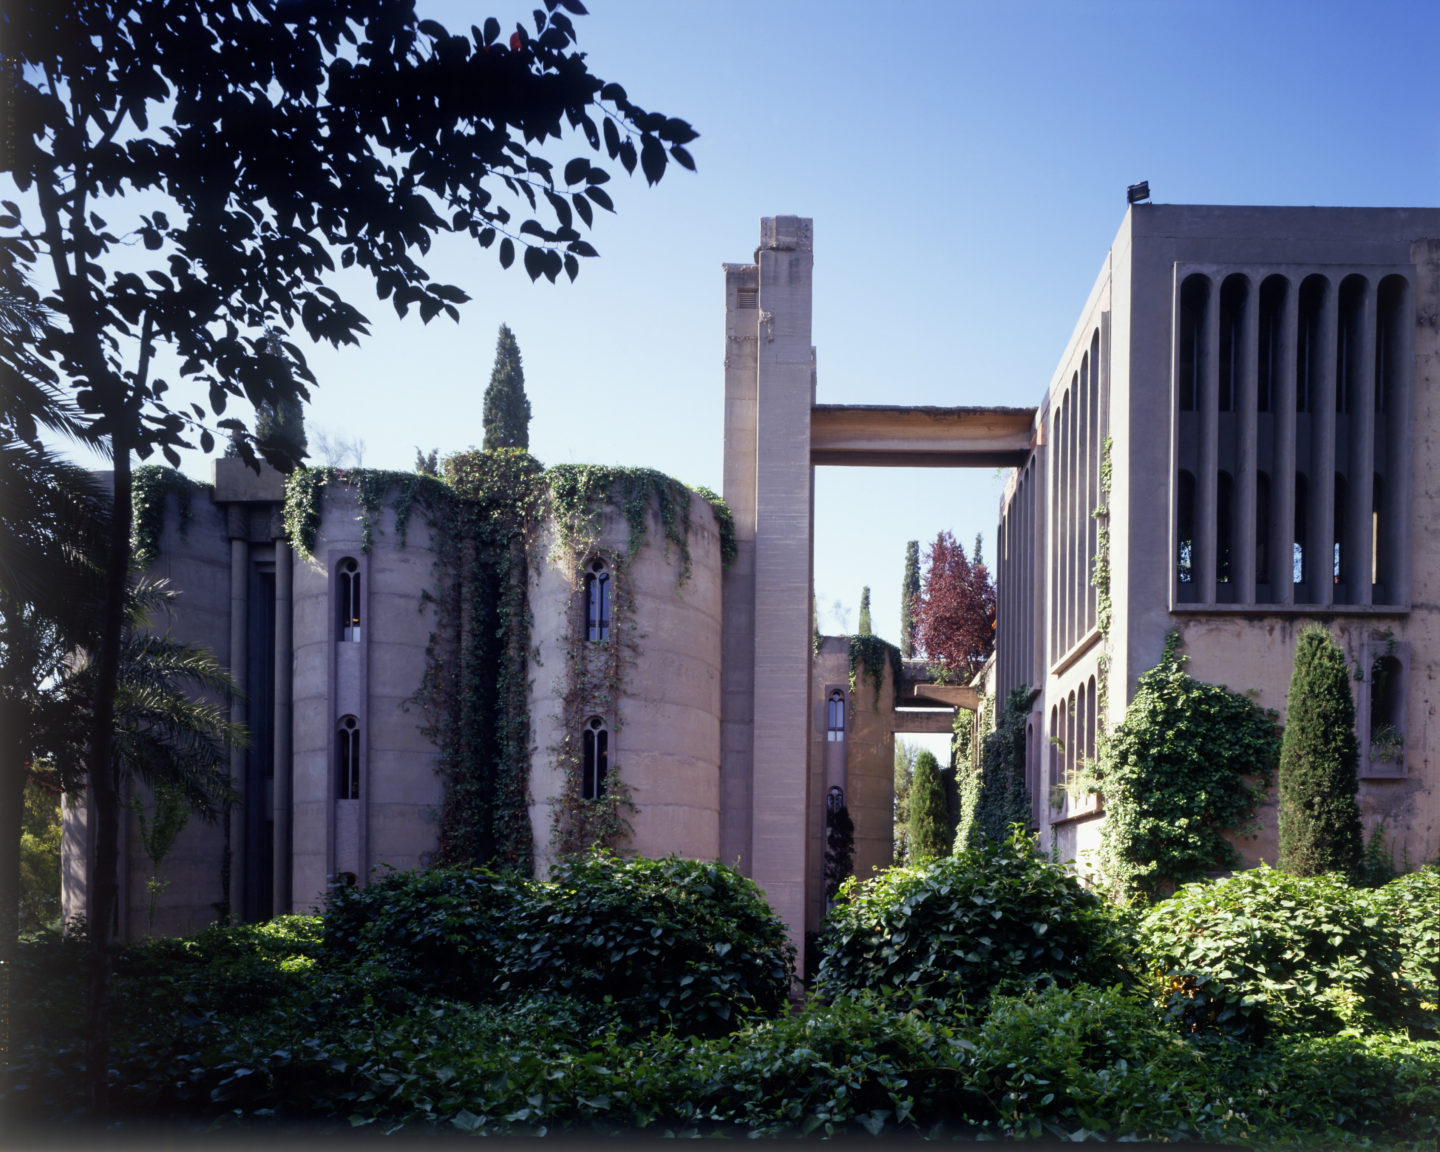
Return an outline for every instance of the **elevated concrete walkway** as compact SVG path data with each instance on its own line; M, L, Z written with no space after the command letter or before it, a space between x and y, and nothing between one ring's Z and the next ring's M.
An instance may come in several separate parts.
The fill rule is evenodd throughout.
M1023 466L1033 446L1035 407L962 407L846 405L813 405L810 413L810 461L815 465L902 467L1000 467Z

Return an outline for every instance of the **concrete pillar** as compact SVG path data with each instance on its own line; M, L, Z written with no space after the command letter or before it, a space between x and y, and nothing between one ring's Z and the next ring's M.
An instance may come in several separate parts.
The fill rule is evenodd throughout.
M722 659L720 817L720 859L752 875L751 833L754 697L756 470L756 401L759 324L759 270L756 265L725 265L726 320L723 496L734 517L737 551L735 561L722 577Z
M291 881L292 843L292 703L293 659L292 626L293 566L291 548L287 540L277 538L275 545L276 584L274 674L273 791L273 858L272 913L277 916L288 913L293 906Z
M232 724L246 723L248 588L248 544L242 532L237 535L233 522L231 527L230 624L230 671L236 690L230 702L230 717ZM231 806L229 821L229 904L231 917L244 917L245 812L241 803ZM231 785L240 798L245 795L246 749L232 745L230 752ZM242 509L232 506L228 513L232 521L244 519Z
M763 219L759 266L755 465L752 876L789 927L797 948L803 947L803 926L811 894L807 891L804 831L809 802L806 773L810 691L813 500L813 470L810 461L810 422L814 383L811 319L813 255L811 220L790 216Z

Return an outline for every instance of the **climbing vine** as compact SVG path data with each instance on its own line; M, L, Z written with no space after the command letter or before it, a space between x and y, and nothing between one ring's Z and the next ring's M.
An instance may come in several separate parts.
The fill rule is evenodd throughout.
M1107 818L1102 829L1099 864L1106 881L1118 896L1154 898L1216 870L1234 867L1240 856L1225 834L1253 832L1255 809L1265 796L1278 761L1280 741L1276 715L1221 686L1199 682L1183 671L1184 658L1177 653L1178 634L1169 636L1160 663L1142 676L1121 724L1105 742L1093 775L1106 796Z
M720 496L704 486L696 486L693 490L709 504L714 515L719 540L722 568L728 570L733 564L738 554L737 538L733 514L728 505Z
M887 662L892 672L892 681L898 689L904 674L904 664L899 648L876 635L853 635L848 637L849 651L848 687L852 699L856 691L861 671L873 687L874 701L878 706Z
M698 493L713 508L723 564L728 567L735 555L733 520L725 503L707 489L693 491L678 481L652 469L570 464L554 466L546 474L554 539L549 558L579 593L587 563L602 558L612 575L613 594L608 637L590 640L580 596L576 596L564 653L565 671L558 699L558 743L550 750L562 780L561 793L552 799L550 844L556 855L574 855L599 844L612 850L622 850L631 833L630 816L639 811L617 762L610 763L603 794L589 799L582 794L582 732L589 716L602 716L613 738L624 727L622 701L625 673L640 652L634 614L633 582L626 578L629 566L648 537L653 517L659 520L667 558L676 560L676 586L685 586L693 570L690 547L692 496ZM628 529L624 551L600 550L599 543L611 508L621 513Z
M436 515L436 590L428 596L438 614L417 699L426 717L426 731L438 745L444 789L436 862L455 865L498 864L529 874L533 869L533 835L529 815L530 720L528 702L528 659L531 621L528 604L529 552L547 504L541 465L521 449L458 453L444 461L443 476L452 496Z
M142 567L150 565L158 557L160 541L165 521L167 497L173 494L176 499L178 525L181 536L186 537L192 514L192 499L196 490L209 490L210 486L193 480L177 470L157 465L143 465L134 469L132 485L132 555L136 564Z
M283 522L287 535L303 556L312 557L322 520L325 488L341 484L354 492L362 513L362 552L372 551L376 526L386 504L394 511L396 536L401 547L406 545L409 522L417 503L428 509L446 500L445 487L437 478L422 473L366 469L339 469L331 467L297 468L286 480Z
M610 640L586 645L578 614L568 630L567 674L561 702L563 739L553 753L563 782L555 805L552 841L561 852L582 850L597 842L616 848L629 833L628 816L637 810L616 765L611 766L604 797L592 801L581 797L579 735L585 716L605 714L611 733L619 732L623 669L638 649L633 620L633 593L623 573L647 537L652 514L660 518L667 555L676 559L678 585L690 578L691 490L651 469L564 465L546 471L522 449L462 452L444 460L441 479L427 474L326 468L300 469L287 482L284 516L287 530L302 555L314 554L329 486L343 485L355 493L362 520L362 550L369 552L386 506L394 513L394 529L402 548L412 515L422 510L436 553L434 588L421 598L437 613L424 674L413 700L425 716L422 730L437 746L444 788L436 862L444 864L494 864L532 872L534 835L530 820L531 719L529 710L531 613L528 592L541 526L548 517L556 540L549 559L578 587L581 562L593 556L610 509L617 509L629 527L625 552L606 557L615 578ZM734 558L734 531L727 507L713 493L702 493L714 510L723 559Z
M1107 718L1110 658L1109 641L1113 615L1110 562L1110 519L1109 506L1113 480L1112 437L1107 434L1103 441L1099 473L1101 501L1092 513L1097 525L1096 553L1093 563L1091 582L1096 591L1097 608L1096 615L1100 646L1097 662L1095 711L1097 731L1103 741Z
M1009 694L992 731L985 731L993 705L989 697L985 699L981 717L982 740L978 762L956 758L957 784L962 802L955 843L957 854L987 840L1003 845L1010 836L1010 825L1018 823L1029 826L1032 802L1025 780L1027 720L1036 692L1022 685Z

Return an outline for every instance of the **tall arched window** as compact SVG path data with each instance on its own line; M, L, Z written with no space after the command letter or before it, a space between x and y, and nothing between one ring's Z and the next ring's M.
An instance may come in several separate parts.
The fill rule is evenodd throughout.
M838 689L831 692L827 700L827 741L834 742L843 741L845 737L846 706L845 693Z
M360 755L358 721L352 714L341 718L337 725L335 746L336 750L337 798L343 800L360 799Z
M609 755L608 732L603 718L596 716L589 719L582 734L582 798L589 800L599 799L604 795L608 770Z
M361 576L357 562L354 558L347 557L339 561L337 568L338 639L342 642L359 642L361 638Z
M585 597L587 609L587 640L594 642L603 641L609 638L611 611L612 584L611 575L602 560L596 559L591 564L585 576Z

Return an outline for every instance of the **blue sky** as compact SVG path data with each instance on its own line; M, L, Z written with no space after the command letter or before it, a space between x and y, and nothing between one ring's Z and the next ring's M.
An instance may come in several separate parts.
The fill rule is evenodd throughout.
M1039 401L1125 211L1125 186L1148 179L1156 202L1432 206L1440 202L1440 125L1431 55L1440 38L1440 3L1303 1L915 3L587 0L592 14L575 22L595 73L623 84L638 104L689 120L702 135L691 147L699 173L672 168L657 188L620 176L609 185L618 207L590 236L602 258L585 262L577 283L533 284L517 269L502 273L491 253L439 244L431 271L472 294L459 322L400 320L365 287L354 298L375 324L363 348L310 353L320 384L307 415L312 430L364 441L367 466L409 468L417 446L449 452L482 442L481 409L499 323L509 323L520 344L533 411L532 450L543 462L585 461L652 466L690 483L721 488L723 263L750 260L762 215L792 213L815 218L815 328L821 403L1033 404ZM950 528L966 546L983 532L989 557L1003 479L992 471L824 469L817 470L817 593L827 631L854 626L862 585L872 586L876 632L895 640L904 542ZM421 3L420 9L461 31L490 11L507 27L528 16L532 3Z

